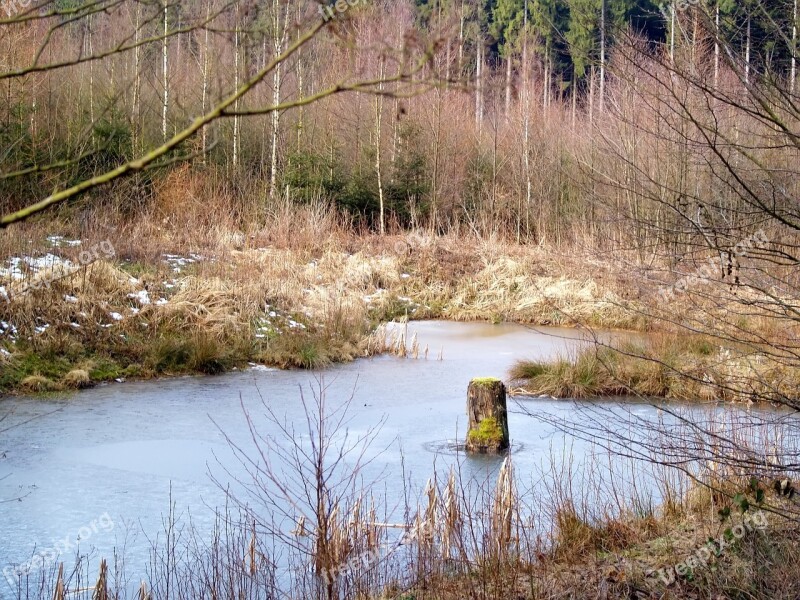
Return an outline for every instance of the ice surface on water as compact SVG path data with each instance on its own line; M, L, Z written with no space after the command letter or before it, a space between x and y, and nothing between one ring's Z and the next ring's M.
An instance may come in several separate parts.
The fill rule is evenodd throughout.
M207 475L212 472L223 485L236 485L233 477L247 477L239 463L231 456L225 434L247 450L252 444L242 404L261 433L278 434L265 420L261 399L294 429L298 442L307 443L300 387L308 401L324 375L327 403L334 407L352 398L348 433L353 440L386 419L371 447L373 462L362 473L377 497L386 496L388 512L400 509L406 490L415 498L435 471L443 479L451 466L460 462L463 477L493 483L502 459L490 456L468 457L441 449L440 440L463 440L466 424L465 404L467 384L474 377L506 377L510 365L519 358L544 359L580 345L583 334L572 330L472 323L414 322L407 324L409 338L417 333L419 345L431 347L433 357L443 348L445 360L416 360L382 356L337 366L322 373L255 368L215 377L196 377L107 385L61 398L38 399L16 398L5 400L0 411L10 413L3 426L19 424L3 433L0 444L0 500L24 496L21 502L3 503L0 524L0 566L29 558L35 547L46 547L51 539L71 533L107 512L117 525L113 531L90 539L96 557L110 555L125 542L126 566L135 579L146 572L149 543L160 531L171 500L185 520L190 516L200 535L213 530L213 508L225 506L225 494ZM550 461L572 456L576 465L591 455L588 443L568 439L549 424L525 415L515 399L509 399L509 419L515 472L521 489L539 489L541 469L548 470ZM553 417L572 418L575 406L560 399L520 400ZM642 404L620 408L646 419L658 419L656 409Z

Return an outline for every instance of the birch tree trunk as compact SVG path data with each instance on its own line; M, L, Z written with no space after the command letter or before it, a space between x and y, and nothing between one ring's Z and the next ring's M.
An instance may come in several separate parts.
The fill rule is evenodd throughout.
M433 229L436 230L438 215L438 188L439 186L441 130L442 126L441 121L441 117L443 101L443 91L437 87L436 94L436 126L434 134L433 162L432 171L431 198L431 216Z
M750 80L751 52L751 16L748 11L747 22L746 45L745 60L746 64L745 71L745 82L749 84Z
M792 51L790 79L790 90L793 95L795 91L797 76L797 52L798 44L797 46L798 30L798 0L794 0L793 13L792 40Z
M589 114L590 126L593 125L594 113L594 109L595 101L594 103L595 89L595 78L594 65L590 69L589 92Z
M204 33L204 45L201 101L202 107L202 114L206 114L207 110L208 92L209 66L209 30L206 26ZM207 165L207 152L208 148L207 141L207 136L208 126L202 128L201 137L201 145L203 157L202 160L203 165ZM208 23L210 16L211 0L207 0L206 13L206 23Z
M92 144L94 147L95 141L94 129L95 121L94 83L94 61L89 61L89 105L91 129L91 136ZM93 20L90 14L87 19L87 50L88 56L93 56L93 51L92 22Z
M572 86L571 119L571 129L574 131L576 125L577 109L577 78L573 72L572 81Z
M136 2L136 10L134 40L135 49L134 50L134 80L132 94L132 148L134 154L139 153L141 132L141 97L141 57L139 44L141 37L141 3Z
M600 71L599 94L599 109L602 114L604 108L605 84L606 49L607 38L606 37L606 0L601 0L600 29L601 42Z
M461 1L460 19L459 42L458 74L459 79L463 76L463 69L464 47L464 31L465 23L464 4L464 0Z
M506 59L505 90L505 115L507 121L510 115L511 93L512 69L512 61L510 52Z
M299 99L302 101L305 93L304 88L304 74L302 54L301 50L297 52L296 73ZM305 107L301 105L299 111L297 129L297 142L296 151L300 154L302 137L304 127L305 111ZM298 23L301 22L301 13L302 3L298 2L296 18ZM300 36L299 29L297 35L298 40Z
M382 175L381 149L382 133L382 122L383 100L383 84L379 82L378 91L375 101L376 121L375 150L376 148L376 170L378 187L380 218L380 236L385 235L385 210L384 195ZM383 81L385 69L385 59L381 56L379 71L379 79Z
M524 131L523 142L523 148L525 171L526 188L525 205L525 222L526 236L530 233L529 217L532 191L532 186L530 156L530 83L528 56L528 29L527 25L528 7L528 0L525 0L524 28L523 51L523 63L522 67L523 71L522 83L523 87L523 127ZM518 233L518 242L520 237Z
M483 119L483 63L483 57L482 38L479 34L476 46L476 99L476 123L478 127L479 135L482 133Z
M164 28L163 32L164 36L162 43L162 68L163 78L162 82L163 86L162 121L162 137L166 142L167 136L167 118L169 98L168 71L168 45L167 41L168 27L168 0L164 0L163 7L163 12Z
M277 184L278 143L280 124L280 111L276 110L271 113L272 133L272 139L270 169L270 199L274 198L276 194ZM282 24L280 0L273 0L274 24L274 58L279 57L282 52L288 21L288 8L285 20ZM278 106L280 102L282 81L282 66L279 62L274 69L273 78L273 105Z
M549 107L550 101L551 79L551 66L550 53L548 49L544 58L544 77L542 93L542 105L545 109Z
M714 59L714 89L718 87L719 76L720 56L720 12L719 0L717 0L715 8L715 36Z
M675 39L676 17L676 11L674 1L670 8L671 23L670 24L670 59L672 63L674 63L675 53Z
M234 14L235 21L234 26L234 89L239 89L240 80L240 42L239 19L239 2L237 2ZM236 171L238 167L238 163L240 138L240 116L234 116L233 123L233 139L232 162L233 170ZM239 106L238 99L234 105L234 110L238 112Z

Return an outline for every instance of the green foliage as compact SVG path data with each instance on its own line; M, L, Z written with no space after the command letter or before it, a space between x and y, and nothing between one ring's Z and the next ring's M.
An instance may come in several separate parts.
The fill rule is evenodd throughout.
M376 227L380 209L377 175L374 166L375 156L373 151L367 152L361 159L361 164L349 164L336 152L326 155L313 151L306 151L291 154L284 175L284 185L289 184L295 198L306 201L323 196L330 199L339 207L351 215L355 221L363 223L370 227ZM428 161L426 153L419 141L422 137L419 128L410 124L403 124L398 135L398 153L392 169L385 175L383 180L385 209L387 216L405 225L411 224L412 206L418 217L427 215L428 173Z
M492 11L492 21L489 31L498 45L501 56L507 60L518 47L517 42L524 33L525 11L525 0L497 0Z
M397 218L401 224L407 225L411 223L412 207L415 207L418 216L423 217L428 214L428 206L427 197L429 190L428 165L428 158L418 140L422 139L420 128L411 124L404 124L401 128L399 134L399 143L401 150L395 162L395 166L391 176L385 186L385 197L389 212Z
M49 354L40 354L33 352L22 352L14 355L0 370L0 391L16 389L24 379L31 377L40 376L52 380L58 380L72 368L72 362L68 357Z
M122 369L116 361L106 358L102 358L94 361L92 367L89 371L89 375L92 381L112 381L122 376Z
M309 201L317 197L321 193L330 195L341 190L345 183L341 169L336 157L331 158L311 150L295 152L289 155L286 168L283 173L283 183L290 186L293 196L303 201Z
M126 162L132 158L131 133L129 126L121 116L112 113L96 122L92 130L91 143L92 151L86 154L73 171L69 185L73 185L117 167Z
M492 164L489 156L485 153L476 150L469 158L467 164L465 171L464 196L464 207L466 211L471 213L476 211L484 203L484 199L491 195L492 183Z
M569 46L576 76L582 78L586 73L589 65L597 61L599 57L599 26L600 4L601 0L568 0L570 15L569 27L566 36Z

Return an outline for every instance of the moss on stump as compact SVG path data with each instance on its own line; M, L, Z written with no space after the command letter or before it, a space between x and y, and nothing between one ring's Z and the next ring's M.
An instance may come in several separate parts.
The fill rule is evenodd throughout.
M469 427L466 442L466 448L467 452L490 453L500 453L509 448L509 438L506 397L506 389L502 381L494 378L478 378L471 381L468 388L467 411L469 419Z

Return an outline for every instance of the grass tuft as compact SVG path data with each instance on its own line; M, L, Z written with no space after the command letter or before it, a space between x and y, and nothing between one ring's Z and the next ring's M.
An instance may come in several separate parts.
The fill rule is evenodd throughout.
M653 333L643 342L625 342L616 347L589 347L570 357L561 357L552 361L520 360L510 369L510 377L525 393L550 395L555 397L582 399L607 396L639 396L687 401L791 401L797 398L800 373L785 364L775 364L761 356L753 360L752 353L737 353L736 347L723 347L702 336L682 336ZM741 385L744 379L761 384L757 387Z
M88 372L84 369L73 369L66 374L62 380L62 383L65 387L73 389L84 389L92 386L93 383Z
M62 388L55 382L41 375L32 375L27 377L26 377L20 382L20 386L25 392L32 393L42 393L58 391Z

